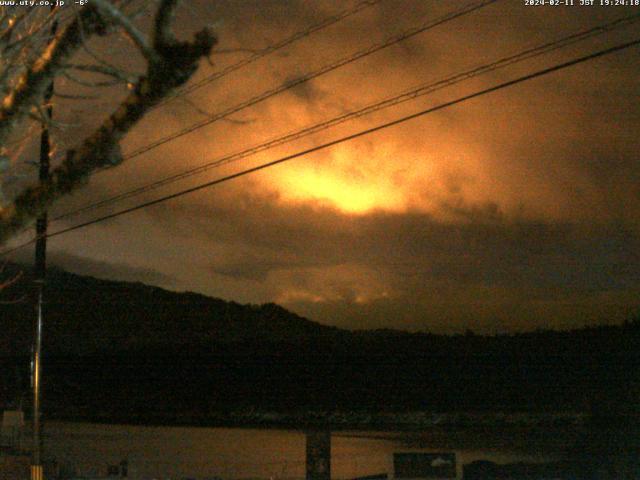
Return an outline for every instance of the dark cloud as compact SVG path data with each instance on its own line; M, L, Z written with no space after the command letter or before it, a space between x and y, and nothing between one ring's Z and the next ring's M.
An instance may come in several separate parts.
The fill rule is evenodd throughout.
M86 275L101 278L116 280L134 281L156 285L169 285L173 284L175 280L171 277L151 268L145 268L137 267L121 263L116 263L108 261L102 261L83 257L67 253L54 251L49 254L48 258L48 262L50 266L62 268L67 271L82 275Z
M576 326L586 320L612 321L640 306L640 302L628 302L638 290L640 279L640 238L630 229L617 224L598 225L504 219L492 210L466 212L462 221L446 223L422 213L389 214L380 212L362 216L345 216L334 210L310 206L287 206L256 197L242 205L209 205L170 207L172 214L155 218L172 230L181 231L183 222L201 227L195 230L208 242L223 245L225 253L219 257L212 256L209 269L217 274L251 281L255 287L301 313L325 322L356 327L368 318L372 325L393 327L396 318L402 318L404 328L429 328L435 330L463 330L470 321L476 329L526 328L556 322L564 326ZM602 309L593 317L593 299L609 296L609 309Z
M60 248L68 247L68 244L60 246L49 240L47 259L47 268L59 268L72 273L106 279L121 281L139 282L173 289L176 284L176 278L169 274L164 273L153 267L143 267L135 265L135 261L128 263L115 258L104 260L68 252ZM22 265L32 266L34 261L34 251L27 249L22 249L13 254L10 260Z
M295 86L289 89L289 92L295 96L299 100L310 103L314 103L321 100L325 95L311 82L297 83L298 76L290 76L283 84L284 86L296 84Z
M640 108L630 99L639 87L639 57L629 51L506 89L362 139L112 221L70 236L53 250L51 261L78 273L140 281L201 292L242 302L277 302L318 321L352 328L391 327L440 331L501 331L552 327L563 328L621 320L640 310L640 228L640 169L638 165ZM218 122L93 178L88 188L57 205L54 214L192 168L232 152L406 90L630 13L629 9L525 9L521 2L500 2L294 88L239 115L251 124ZM426 20L458 8L447 2L385 0L365 11L230 76L191 94L190 99L201 111L216 112L282 84ZM349 7L332 1L227 1L219 2L193 1L185 18L189 26L219 20L220 49L259 49ZM455 86L221 169L78 218L87 219L337 138L630 38L630 28ZM203 117L186 104L156 111L125 141L125 152L180 129ZM214 68L204 64L195 81L249 53L214 57ZM350 198L355 204L363 198L371 204L357 212L345 210Z

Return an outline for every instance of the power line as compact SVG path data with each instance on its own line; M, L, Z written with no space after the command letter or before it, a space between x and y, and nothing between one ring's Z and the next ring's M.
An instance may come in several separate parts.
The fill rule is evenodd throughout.
M390 46L394 45L416 35L494 3L499 0L483 0L458 9L436 19L411 28L399 34L393 36L380 43L374 44L351 55L324 66L319 69L278 86L213 115L208 118L166 136L160 138L126 155L124 159L127 160L141 155L164 144L225 118L246 108L253 106L278 94L291 89L306 82L370 55Z
M134 158L155 148L217 121L250 106L254 105L275 95L352 62L425 31L484 7L499 0L484 0L451 12L435 20L420 25L393 36L381 43L375 44L331 64L325 66L314 72L305 75L283 85L267 91L240 104L230 108L211 117L172 134L161 138L136 150L125 156L124 161ZM78 212L70 212L57 217L52 220L58 220L73 215ZM80 209L82 211L94 208L94 204ZM244 152L240 152L239 155L249 155ZM282 141L280 138L273 141ZM183 174L179 174L181 178Z
M148 192L181 180L230 163L318 132L348 121L434 92L441 89L489 72L553 51L606 32L635 23L640 19L640 14L634 14L611 22L569 35L557 40L533 47L523 51L451 76L433 83L420 86L359 109L272 139L268 141L228 155L205 164L153 182L62 214L55 217L51 221L56 221L66 218Z
M262 58L298 41L316 32L326 28L344 19L354 15L385 0L366 0L359 3L353 8L344 10L335 15L328 17L323 20L276 43L268 46L239 61L192 84L176 92L152 108L157 108L177 98L188 94L198 89L248 65Z
M500 0L481 0L481 1L468 5L429 22L413 27L382 42L372 45L349 56L337 61L311 73L298 78L279 87L272 89L203 121L197 123L138 149L124 157L123 160L128 160L205 126L264 100L331 71L407 39L418 34L482 8ZM95 173L106 170L111 167L100 168ZM60 216L52 220L60 220Z
M107 215L48 234L46 238L51 238L111 219L201 190L237 178L337 145L408 121L467 101L511 86L561 70L590 60L617 52L640 44L640 39L628 42L611 47L541 70L517 78L458 98L401 118L328 142L318 146L314 147L229 175L168 195ZM25 243L1 253L1 255L6 255L32 243L37 239L33 239Z

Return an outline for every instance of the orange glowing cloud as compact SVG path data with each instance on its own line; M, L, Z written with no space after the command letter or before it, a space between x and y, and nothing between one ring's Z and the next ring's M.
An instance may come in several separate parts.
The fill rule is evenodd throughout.
M389 142L382 145L377 145L374 152L351 145L339 146L327 152L321 161L294 162L271 172L265 178L269 188L277 192L281 201L285 203L311 203L331 208L348 215L362 215L377 211L400 213L416 207L415 192L407 182L408 174L421 184L427 183L431 168L412 169L410 173L406 172L407 163L406 152L401 152L393 143Z
M446 222L456 220L452 211L461 206L483 207L488 204L496 205L502 210L516 212L521 199L518 193L511 199L507 182L501 182L489 167L488 154L476 144L447 140L446 132L442 132L443 141L439 144L428 139L421 141L410 141L402 131L381 138L376 138L375 142L355 142L334 147L317 156L291 162L267 172L259 179L257 187L276 193L282 204L306 204L333 209L345 215L357 216L380 212L399 214L411 211L425 213Z
M322 172L312 167L298 169L283 176L282 184L288 188L283 189L283 198L292 201L316 200L323 204L327 204L347 214L364 214L373 210L400 210L404 202L401 192L392 190L385 185L375 182L353 181L334 171Z

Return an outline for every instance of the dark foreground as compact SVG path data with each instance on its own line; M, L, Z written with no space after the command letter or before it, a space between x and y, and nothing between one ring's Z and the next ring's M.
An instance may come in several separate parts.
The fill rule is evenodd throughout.
M580 475L611 469L621 478L640 478L633 469L640 454L640 318L618 325L592 327L563 332L546 331L488 336L468 334L451 336L383 330L354 332L321 325L298 316L274 304L242 305L191 293L177 293L139 284L105 281L52 270L49 277L43 362L43 416L50 419L148 425L245 426L300 428L415 430L451 427L477 429L508 428L513 423L531 430L522 437L535 438L537 422L576 435L559 447L573 468L582 468ZM30 302L0 303L0 403L28 405L33 308ZM15 298L28 297L30 282L2 292ZM484 465L484 475L508 475L490 473L491 466ZM579 412L555 416L549 412ZM542 436L542 444L556 440ZM481 418L493 418L487 425Z
M334 431L331 436L331 461L334 478L354 478L375 473L392 474L395 465L384 461L399 452L448 452L455 455L459 479L615 479L638 478L637 457L632 451L618 448L629 443L619 443L621 429L598 428L585 422L567 427L538 424L524 425L524 417L502 416L503 426L491 425L496 417L474 416L475 421L486 425L471 427L433 425L409 432L382 432ZM106 466L128 461L132 479L161 478L304 478L304 443L308 430L174 428L152 428L137 426L50 422L47 437L49 457L58 459L58 465L50 465L52 480L81 477L92 478L106 475ZM318 431L321 425L317 425L311 436L327 436ZM592 444L585 443L591 435ZM224 464L234 466L228 471Z

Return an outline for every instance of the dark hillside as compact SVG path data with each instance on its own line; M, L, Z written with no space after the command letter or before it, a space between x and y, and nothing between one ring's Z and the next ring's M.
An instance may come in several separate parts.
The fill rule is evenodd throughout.
M382 330L352 332L322 325L296 315L276 305L241 305L192 293L177 293L136 283L112 282L52 270L49 277L45 337L45 406L50 416L62 418L99 418L123 421L204 422L226 412L255 410L284 411L536 411L596 411L625 414L636 411L640 366L640 321L632 321L623 325L594 327L565 332L545 331L489 337L471 334L452 336ZM33 308L26 302L0 305L1 392L5 401L27 390L30 340ZM28 278L2 293L4 298L17 298L28 293Z

